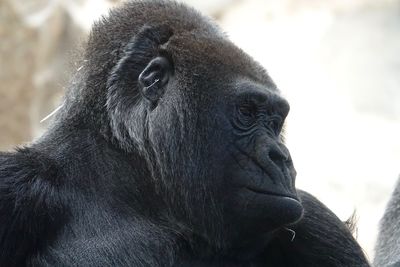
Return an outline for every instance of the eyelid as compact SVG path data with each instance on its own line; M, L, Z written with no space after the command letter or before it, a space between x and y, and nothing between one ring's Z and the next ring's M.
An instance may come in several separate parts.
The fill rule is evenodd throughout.
M240 114L244 117L251 118L255 118L257 115L257 110L251 105L241 104L243 105L238 106L238 108L237 108Z
M251 92L245 92L247 93L243 93L239 98L239 102L242 103L247 103L252 104L257 106L261 106L265 104L267 101L267 96L263 94Z

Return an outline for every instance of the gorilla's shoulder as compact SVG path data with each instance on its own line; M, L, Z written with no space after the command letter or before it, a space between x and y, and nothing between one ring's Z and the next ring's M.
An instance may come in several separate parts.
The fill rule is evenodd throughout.
M318 224L324 221L327 225L331 224L332 226L331 230L336 230L339 232L344 232L348 233L354 227L352 226L348 227L348 224L343 222L325 205L316 197L309 193L305 191L298 189L298 194L300 199L302 203L305 207L305 213L304 220L310 220L310 222L318 222ZM352 222L349 223L352 224ZM318 227L315 228L318 229Z
M50 159L42 153L32 148L19 148L14 152L4 152L0 153L0 211L3 218L5 214L16 220L22 218L19 218L21 210L26 210L32 213L39 212L48 201L55 196L54 187L59 181L59 176L58 169L55 165L54 161ZM27 214L22 215L27 216Z
M41 245L40 239L53 233L53 227L61 217L61 207L55 185L58 181L58 174L53 162L42 153L32 148L20 148L13 152L0 152L0 246L1 250L0 257L0 262L8 264L1 266L17 266L24 261L24 256L36 249ZM21 255L20 258L14 256Z
M32 181L32 182L36 179L49 179L57 177L57 169L55 166L54 160L52 160L42 152L39 151L33 148L18 148L13 152L0 152L0 183L4 185L6 183L17 183L23 181Z
M396 185L391 197L386 207L384 215L380 222L380 227L378 236L375 248L375 257L374 262L375 266L400 266L400 246L399 242L400 236L400 177Z

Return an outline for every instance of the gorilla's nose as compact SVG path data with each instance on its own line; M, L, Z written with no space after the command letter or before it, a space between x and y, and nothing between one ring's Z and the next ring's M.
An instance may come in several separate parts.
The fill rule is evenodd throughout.
M278 183L282 183L286 185L285 181L289 182L289 186L293 186L293 180L296 176L296 171L294 168L290 154L288 149L282 144L277 143L273 143L268 146L267 160L272 166L269 167L269 173L274 181Z
M279 166L290 160L290 154L288 150L284 145L280 145L276 143L274 143L268 145L268 156L271 161Z
M296 174L291 157L289 151L286 146L273 138L267 137L265 138L260 138L256 150L256 157L257 161L269 177L274 183L285 183L285 181L290 180L289 183L291 185L291 180L295 178Z

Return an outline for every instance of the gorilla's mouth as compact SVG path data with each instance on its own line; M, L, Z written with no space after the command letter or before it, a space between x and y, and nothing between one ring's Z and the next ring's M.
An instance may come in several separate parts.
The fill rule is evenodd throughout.
M243 206L247 215L250 214L262 222L264 220L259 218L264 218L266 223L273 227L277 226L281 226L294 223L300 219L303 215L304 209L296 193L287 192L282 190L274 190L271 188L266 189L262 187L244 186L242 188L245 199Z
M263 189L253 187L249 186L247 186L243 187L247 190L252 191L253 193L269 195L274 196L280 197L284 197L289 198L294 200L299 201L298 197L296 195L284 193L276 192Z

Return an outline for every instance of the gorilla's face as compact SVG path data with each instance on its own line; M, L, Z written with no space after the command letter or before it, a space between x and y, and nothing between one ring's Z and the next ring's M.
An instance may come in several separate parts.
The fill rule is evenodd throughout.
M295 185L295 179L296 173L288 150L282 141L281 137L283 125L289 111L289 104L271 84L262 84L245 78L236 82L229 97L223 105L227 106L224 113L229 123L224 129L226 134L225 144L226 148L222 153L228 153L224 167L224 180L227 190L225 209L231 217L233 221L237 220L242 224L250 228L270 230L296 221L302 216L302 207L297 196Z
M127 47L125 55L116 66L108 83L109 89L108 106L116 136L126 147L131 142L146 158L155 182L162 184L161 189L171 212L180 219L186 221L204 234L222 234L221 229L236 233L238 239L242 234L248 236L254 229L258 234L262 229L267 232L298 220L302 214L302 208L295 190L295 172L288 150L282 142L281 133L284 121L289 111L289 104L283 99L266 73L246 55L225 39L202 39L197 36L175 37L167 29L144 28ZM144 46L136 40L146 37L151 52L135 51ZM130 142L125 141L128 135Z

